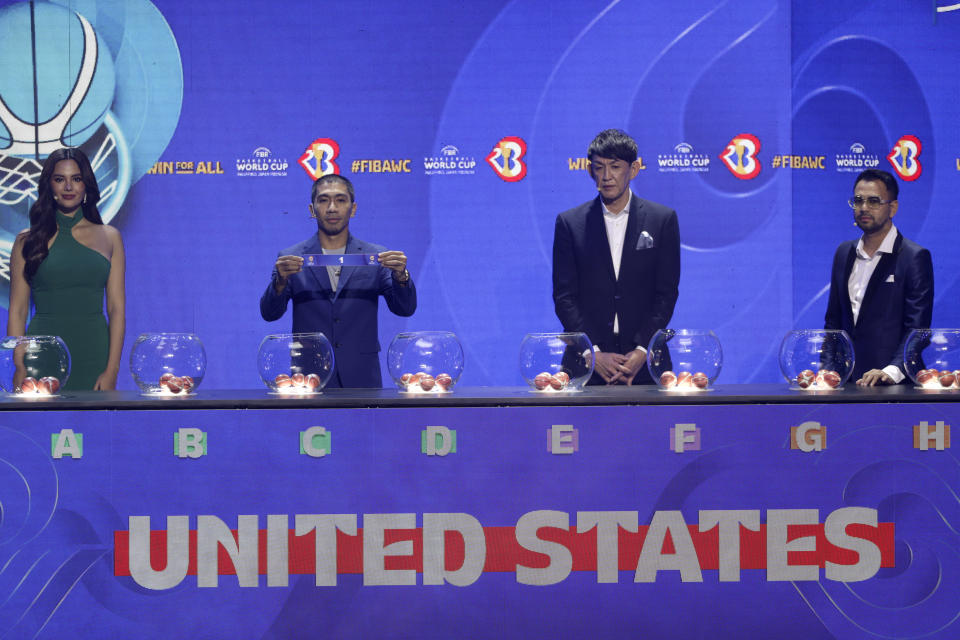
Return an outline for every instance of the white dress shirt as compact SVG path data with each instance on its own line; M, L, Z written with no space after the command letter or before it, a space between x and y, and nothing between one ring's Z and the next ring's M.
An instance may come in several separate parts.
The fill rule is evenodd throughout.
M632 197L632 191L628 190L628 199L623 208L617 212L613 212L608 209L605 203L601 202L609 247L614 268L615 277L619 278L619 270L622 259L623 248L627 224L630 201ZM618 318L615 313L613 330L614 334L619 334Z
M629 218L629 209L632 198L632 191L628 190L628 200L620 211L612 212L601 199L605 228L614 269L615 277L619 278L619 270L621 265L627 225ZM613 329L615 335L619 335L619 322L618 317L615 313ZM645 347L639 345L635 347L646 353Z
M871 278L883 254L892 254L898 231L892 223L890 229L873 256L869 256L865 251L862 236L856 247L856 258L848 282L848 292L854 324L856 325L864 295ZM904 374L897 366L889 365L882 370L897 383L903 380Z

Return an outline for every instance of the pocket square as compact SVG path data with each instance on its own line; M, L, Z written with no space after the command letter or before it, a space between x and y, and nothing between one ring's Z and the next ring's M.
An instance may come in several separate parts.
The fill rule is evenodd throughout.
M636 245L635 250L639 250L654 247L654 241L651 235L647 231L643 231L639 237Z
M884 282L891 283L895 282L894 275L895 274L890 274L886 280Z

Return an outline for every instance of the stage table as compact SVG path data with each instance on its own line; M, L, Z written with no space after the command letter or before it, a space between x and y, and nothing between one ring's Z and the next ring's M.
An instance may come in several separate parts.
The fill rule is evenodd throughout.
M933 392L901 386L810 393L772 385L720 385L706 393L667 393L654 388L599 388L580 393L533 393L524 388L456 388L452 394L406 395L393 390L328 390L316 397L276 396L261 390L204 390L191 397L146 398L134 392L77 392L50 399L0 398L0 628L14 637L144 638L451 637L854 638L960 638L960 467L949 438L960 417L960 392Z
M0 397L0 411L61 410L132 410L346 408L562 406L782 404L929 403L960 402L960 391L950 392L912 388L906 385L864 387L848 384L843 389L830 391L792 391L784 384L747 384L743 385L716 385L706 392L667 392L654 387L587 387L583 393L556 393L534 392L522 387L456 387L453 393L406 394L392 388L374 389L329 389L312 396L270 394L265 390L201 390L190 396L147 397L135 391L94 392L68 392L56 398L23 399L10 396Z

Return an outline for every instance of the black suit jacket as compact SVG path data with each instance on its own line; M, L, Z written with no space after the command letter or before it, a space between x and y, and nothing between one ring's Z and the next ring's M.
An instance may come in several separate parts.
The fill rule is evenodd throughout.
M838 247L833 261L829 299L825 319L825 329L845 329L853 342L856 362L851 380L859 379L866 371L893 365L903 370L903 352L907 336L912 329L931 327L934 290L932 262L930 252L904 237L898 231L892 254L883 254L867 286L858 316L858 321L854 325L848 289L848 282L856 257L856 240L844 242Z
M553 251L553 295L556 313L566 331L582 331L603 351L617 351L618 341L624 351L640 346L645 348L656 331L666 327L672 316L677 298L680 275L680 246L677 214L669 208L633 195L630 204L619 277L615 277L600 197L560 214L556 221ZM619 322L620 340L616 340L613 331L615 314ZM649 380L644 367L643 378Z

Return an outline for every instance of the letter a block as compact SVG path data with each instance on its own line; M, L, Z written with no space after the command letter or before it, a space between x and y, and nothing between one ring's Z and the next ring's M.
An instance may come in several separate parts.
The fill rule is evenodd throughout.
M83 448L83 433L74 433L72 429L64 428L58 433L51 433L51 454L54 459L60 459L66 456L76 459L82 458Z

